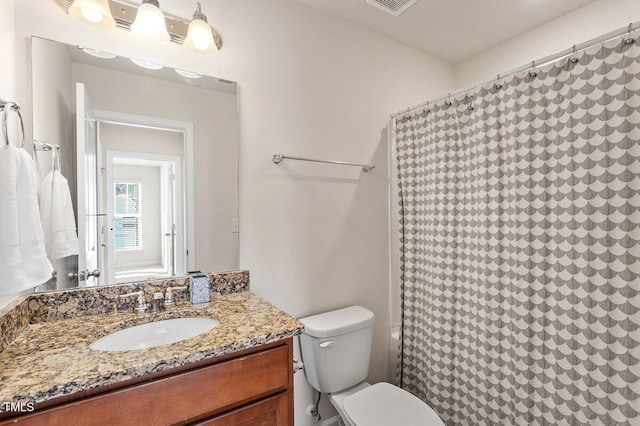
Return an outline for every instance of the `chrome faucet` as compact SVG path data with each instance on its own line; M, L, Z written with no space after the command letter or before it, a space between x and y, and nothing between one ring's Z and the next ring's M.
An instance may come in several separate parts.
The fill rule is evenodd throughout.
M137 302L135 308L135 310L139 313L144 313L147 309L149 305L146 302L144 291L140 290L141 291L120 295L119 297L122 299L133 297L137 297Z
M165 297L163 293L161 292L154 292L153 295L151 302L151 312L152 314L156 314L160 312L161 311L165 310Z

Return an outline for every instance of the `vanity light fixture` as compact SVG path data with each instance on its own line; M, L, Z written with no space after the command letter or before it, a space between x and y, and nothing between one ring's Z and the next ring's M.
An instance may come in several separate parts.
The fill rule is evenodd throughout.
M180 69L176 68L175 71L178 74L183 77L191 79L197 79L202 77L202 74L190 71Z
M217 53L218 49L214 40L212 29L208 22L206 15L202 13L200 4L198 1L192 20L189 25L187 36L184 42L185 47L195 53L208 55Z
M130 31L142 39L158 44L162 44L171 42L185 46L189 51L201 54L213 54L222 48L223 42L219 33L208 24L206 17L198 3L192 19L187 19L166 14L160 10L158 0L143 0L137 4L129 0L53 0L61 8L70 15L88 24L104 27L114 27Z
M160 9L158 0L143 0L143 3L138 7L136 17L130 29L132 33L143 40L157 44L168 44L171 40L168 32L164 15Z
M112 16L108 0L74 0L68 9L68 14L80 21L90 25L105 28L116 28L116 23Z
M163 65L161 65L151 62L132 58L129 60L135 64L143 68L151 70L158 70L163 68Z

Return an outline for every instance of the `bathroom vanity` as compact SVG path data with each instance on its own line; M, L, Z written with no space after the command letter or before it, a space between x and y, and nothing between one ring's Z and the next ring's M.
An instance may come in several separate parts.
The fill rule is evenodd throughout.
M33 425L106 424L181 424L234 425L243 423L267 425L293 425L293 337L302 331L301 323L248 291L248 272L246 287L234 272L232 277L219 273L214 281L214 296L209 304L194 305L176 293L177 306L156 314L135 312L119 295L142 287L146 293L184 283L172 280L86 289L30 296L18 302L0 318L1 330L15 337L0 354L0 401L12 403L12 412L0 412L0 425L17 424ZM98 351L88 347L92 342L114 331L149 322L184 317L215 318L220 322L218 326L193 338L164 346L128 351ZM24 324L24 315L29 315L28 324Z
M142 382L121 386L103 386L85 394L91 395L67 402L54 403L52 407L43 409L1 422L0 425L10 424L41 425L102 424L106 425L123 424L175 424L234 425L245 422L274 425L292 425L292 338L274 344L261 346L229 356L220 357L207 362L190 365L178 372L156 373L141 377Z

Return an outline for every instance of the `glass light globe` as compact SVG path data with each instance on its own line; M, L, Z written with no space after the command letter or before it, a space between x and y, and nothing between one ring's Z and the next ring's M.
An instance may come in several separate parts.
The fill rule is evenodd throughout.
M115 28L116 24L112 16L108 1L109 0L74 0L68 10L69 15L80 21L90 25L105 28Z
M215 54L218 50L213 37L212 29L206 21L199 19L193 19L189 26L187 35L184 42L184 46L195 53L204 54Z
M89 8L83 7L82 9L81 7L81 12L84 18L92 23L96 23L100 22L103 18L103 14L98 11Z
M147 61L132 58L129 60L135 64L143 68L151 70L158 70L164 68L164 66L162 65Z
M131 32L138 37L146 41L158 44L166 44L170 42L170 37L166 27L166 23L163 12L156 6L150 3L143 3L138 9L134 23L131 26Z

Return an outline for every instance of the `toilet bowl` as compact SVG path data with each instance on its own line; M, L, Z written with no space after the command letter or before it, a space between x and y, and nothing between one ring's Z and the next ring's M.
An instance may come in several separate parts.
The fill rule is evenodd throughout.
M350 307L299 319L306 326L300 338L302 356L305 366L305 374L309 383L319 392L328 393L331 401L343 422L349 426L444 426L443 422L431 407L410 393L395 386L384 382L371 385L365 381L368 371L372 341L374 317L372 312L360 306Z
M372 385L365 383L356 386L355 390L350 389L344 392L330 395L330 399L346 426L358 426L362 425L373 426L391 426L395 425L410 426L444 426L444 423L431 407L408 392L388 383L382 382Z

